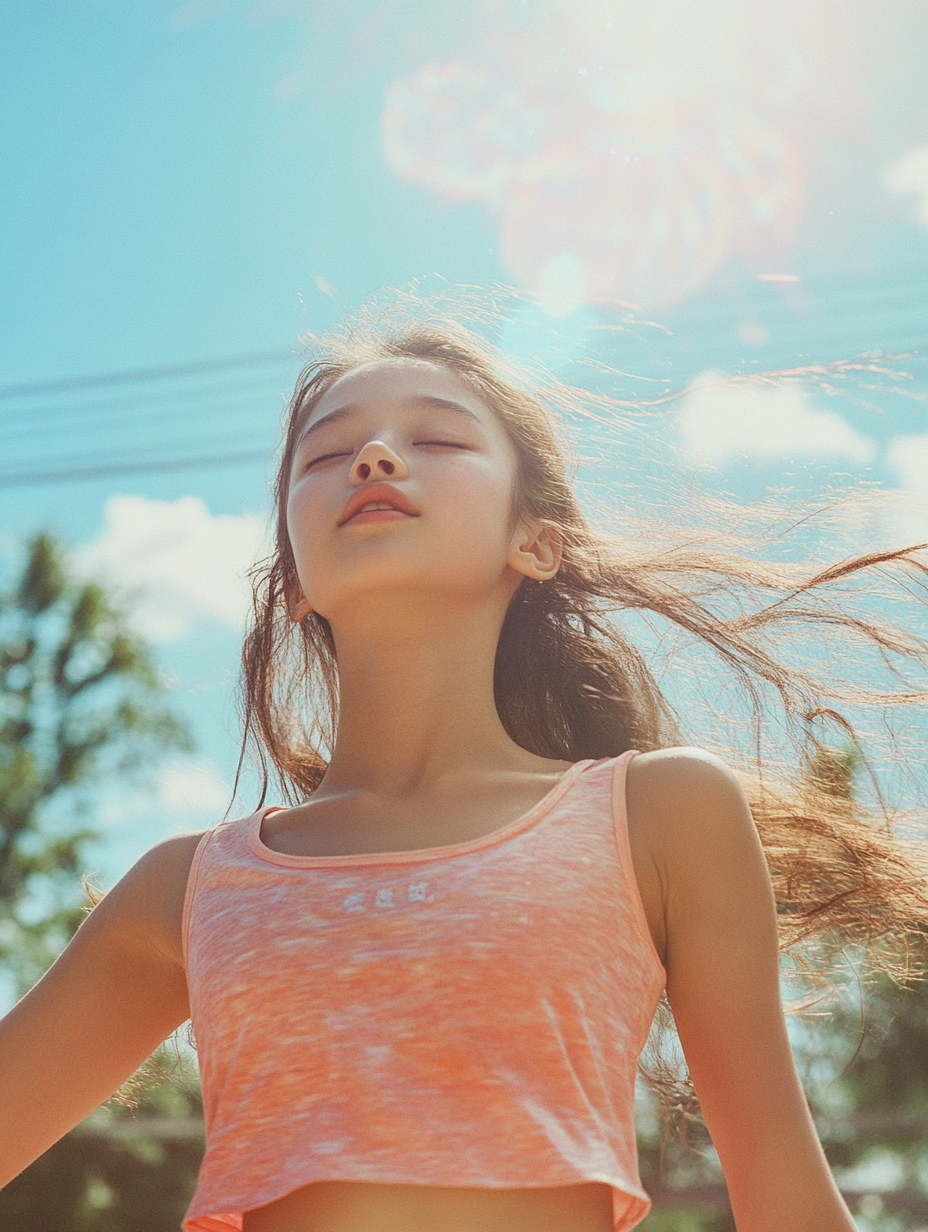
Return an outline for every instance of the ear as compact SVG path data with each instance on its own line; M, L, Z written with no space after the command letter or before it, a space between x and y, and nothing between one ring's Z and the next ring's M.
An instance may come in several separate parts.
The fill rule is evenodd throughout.
M295 624L300 622L314 610L305 596L298 580L294 577L287 581L285 589L288 613L291 622Z
M560 568L563 552L563 540L557 528L548 524L528 524L520 521L512 537L508 562L513 569L525 576L541 582L554 577Z

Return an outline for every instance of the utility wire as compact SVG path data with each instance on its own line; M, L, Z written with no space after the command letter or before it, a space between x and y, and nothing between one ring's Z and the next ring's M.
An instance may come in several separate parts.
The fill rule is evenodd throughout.
M268 351L223 359L155 366L49 381L0 385L0 399L17 399L76 390L173 379L187 376L239 370L245 368L292 362L298 355L298 350ZM910 296L921 304L925 288L924 279L920 273L907 270L874 279L855 278L848 291L843 281L831 286L812 278L808 283L824 317L838 315L843 307L845 318L853 315L846 309L860 306L859 316L871 317L877 301L889 301L899 314L907 315L903 297ZM699 325L717 328L714 319L720 313L704 303L699 310ZM687 332L691 333L695 325L688 323ZM764 313L758 304L753 311Z
M227 384L196 385L154 390L143 389L122 394L114 398L97 396L87 400L18 405L8 410L0 406L0 432L23 426L40 428L52 420L72 420L77 427L100 418L112 419L122 417L128 422L138 418L136 412L143 407L174 406L179 404L202 401L220 403L255 395L255 391L267 393L273 389L273 397L282 398L283 390L276 388L273 377L255 376L237 377Z
M66 391L163 380L206 373L229 371L250 367L291 362L295 357L295 351L271 351L220 360L199 361L182 364L158 366L42 382L35 382L0 386L0 398L16 399Z
M184 418L202 428L229 428L255 396L246 391L267 380L256 373L230 386L169 387L160 390L118 393L116 397L99 397L28 406L29 398L175 381L202 376L233 375L248 369L293 363L300 355L294 350L261 352L223 359L157 366L57 380L0 386L0 400L19 401L20 407L6 411L0 406L0 433L6 437L7 471L0 471L0 488L89 480L139 474L235 466L267 459L271 449L227 449L219 452L220 441L177 438L149 444L138 439L139 429L158 429ZM905 333L911 328L911 313L905 301L916 286L901 279L892 286L866 287L867 297L816 288L821 317L815 324L819 327L837 326L839 334L872 314L875 297L893 302L896 329L905 321ZM135 430L135 438L126 449L106 452L96 463L90 450L75 457L47 457L49 430L79 434L84 438L106 431L109 443L116 443L123 427ZM711 311L696 322L679 323L685 337L692 342L705 333L716 333L724 322L715 322ZM34 459L9 459L11 441L27 446L34 441L44 452ZM167 413L139 414L141 405L168 405ZM923 359L919 337L908 359L909 368ZM267 417L256 409L252 427ZM770 323L773 329L782 324L795 329L796 321ZM153 460L144 454L150 447L162 456ZM212 446L212 452L190 454L190 450ZM836 347L836 338L827 337L829 351ZM180 456L164 457L175 450ZM279 406L279 390L273 400Z
M32 444L46 448L50 439L55 436L86 440L99 430L142 435L154 429L159 431L175 423L184 422L204 427L224 428L232 422L239 426L246 415L250 423L278 422L283 404L279 396L269 395L266 399L252 391L244 390L201 401L183 394L165 401L165 408L154 412L101 408L92 415L78 421L64 420L53 411L8 422L0 419L0 439L7 449L14 444Z
M136 428L145 417L137 413L141 407L162 406L170 408L167 412L155 412L146 420L153 426L160 426L187 416L206 422L226 421L227 415L255 405L255 415L279 414L285 402L283 391L270 386L266 378L250 377L227 387L195 387L126 394L116 398L17 408L9 412L0 411L0 438L6 442L33 436L37 445L47 443L49 425L60 425L59 430L87 432L105 426ZM906 368L912 375L925 361L922 338L894 339L893 351L904 356ZM257 396L265 405L256 407ZM838 351L846 354L848 349L837 347ZM266 401L261 390L267 393Z
M117 462L58 470L0 473L0 490L7 488L120 477L128 475L201 469L213 469L267 460L272 452L266 448L260 450L138 462Z

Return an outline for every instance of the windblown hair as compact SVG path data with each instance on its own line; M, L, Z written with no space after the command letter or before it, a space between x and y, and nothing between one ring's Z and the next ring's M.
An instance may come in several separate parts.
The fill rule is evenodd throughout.
M722 747L744 783L773 877L784 949L796 949L828 934L876 950L875 966L902 972L906 938L927 931L928 884L918 848L894 838L887 807L869 813L851 798L847 765L834 751L835 738L865 765L867 758L847 709L883 715L928 699L902 673L925 671L927 643L848 601L848 582L866 597L895 583L908 600L928 574L921 545L865 554L806 571L739 551L738 531L706 544L686 525L656 524L633 536L607 536L591 527L570 487L567 450L549 406L565 406L577 393L549 379L538 392L477 333L426 304L390 313L370 307L345 329L313 342L313 360L300 376L290 404L276 483L276 543L274 553L254 570L254 618L244 646L242 700L245 740L263 770L262 803L272 775L288 801L304 800L320 784L335 737L339 703L337 662L331 627L317 612L291 627L286 597L297 576L286 520L289 480L298 435L317 402L343 375L366 362L397 358L424 360L450 369L493 409L512 441L518 462L514 515L555 526L563 541L563 564L553 580L523 580L504 619L495 662L495 700L503 725L515 743L541 756L574 761L685 744L685 731L648 657L627 628L636 621L686 636L733 685L732 705L743 708L749 748ZM842 680L795 662L795 647L808 644L810 632L816 645L839 643ZM890 691L844 679L855 658L869 653L888 665L900 687ZM667 1100L680 1101L674 1077L654 1053L649 1076ZM766 743L779 750L775 758L760 758Z

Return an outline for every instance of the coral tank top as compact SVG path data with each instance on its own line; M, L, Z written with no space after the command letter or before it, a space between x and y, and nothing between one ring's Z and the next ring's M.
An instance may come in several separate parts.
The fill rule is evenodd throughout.
M624 807L628 753L619 758L576 763L532 810L502 829L472 841L427 850L308 858L278 853L262 844L261 823L269 808L207 831L196 850L184 905L184 936L191 1009L205 1101L206 1151L183 1227L189 1232L241 1230L243 1213L311 1182L334 1180L490 1188L543 1187L602 1181L612 1187L615 1230L632 1228L651 1206L639 1180L633 1115L636 1068L666 976L649 934L631 860Z

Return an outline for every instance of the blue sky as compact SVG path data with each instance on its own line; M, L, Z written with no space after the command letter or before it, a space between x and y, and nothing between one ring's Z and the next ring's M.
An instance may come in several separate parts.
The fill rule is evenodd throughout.
M309 0L2 2L3 147L0 450L0 559L9 571L23 536L46 524L62 531L83 566L134 593L137 624L153 641L177 706L192 718L201 748L195 763L168 766L150 800L108 800L99 866L110 880L158 836L215 819L235 761L231 695L243 607L236 578L253 552L267 506L268 463L283 397L300 366L298 336L326 328L380 287L505 282L538 298L502 331L508 349L579 379L578 359L597 357L635 376L623 386L642 396L656 386L695 390L649 427L647 448L617 420L606 444L580 432L580 452L599 454L594 492L649 490L656 450L708 487L750 497L781 487L815 500L832 484L868 480L897 494L874 535L916 534L928 525L928 416L923 398L928 208L928 86L923 79L928 17L921 4L714 0L527 0L337 5ZM763 391L728 380L746 373L832 362L875 351L907 354L902 378L873 373L838 382L838 397L815 379ZM639 302L637 319L659 322L612 336L595 327L628 315L603 299ZM237 465L145 470L154 463L251 453ZM76 380L180 365L181 370L97 385ZM104 463L105 477L50 481ZM182 366L228 359L238 366L196 371Z

